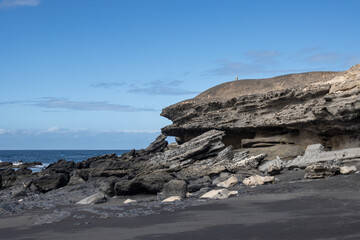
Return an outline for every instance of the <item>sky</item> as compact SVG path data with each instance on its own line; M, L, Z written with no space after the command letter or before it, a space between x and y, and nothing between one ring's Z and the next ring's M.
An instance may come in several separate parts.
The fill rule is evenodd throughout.
M141 0L0 0L0 150L41 149L121 149L144 148L158 136L162 127L169 125L171 121L160 116L161 110L170 105L193 97L211 87L236 79L266 78L290 73L313 71L343 71L360 62L359 32L360 16L360 1L355 0Z

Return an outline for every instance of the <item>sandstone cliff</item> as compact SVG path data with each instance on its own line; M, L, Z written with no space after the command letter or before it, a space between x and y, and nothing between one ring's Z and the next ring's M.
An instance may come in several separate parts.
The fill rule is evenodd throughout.
M266 153L269 159L278 155L284 159L291 159L299 155L303 155L307 145L318 143L323 144L327 150L334 150L360 146L360 64L342 72L314 72L286 75L268 79L246 80L240 80L221 84L206 91L191 99L175 104L164 109L161 115L173 121L172 125L167 126L162 129L163 134L170 136L176 136L178 141L185 142L211 129L226 131L223 141L226 146L232 145L236 149L244 149L249 150L251 154Z

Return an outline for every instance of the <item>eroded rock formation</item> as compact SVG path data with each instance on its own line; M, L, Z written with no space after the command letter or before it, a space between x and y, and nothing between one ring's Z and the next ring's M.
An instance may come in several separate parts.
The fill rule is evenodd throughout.
M191 99L175 104L164 109L161 115L173 121L172 125L167 126L162 129L163 134L176 137L180 142L185 142L211 129L217 129L225 132L223 143L227 146L231 145L236 149L249 150L252 155L266 153L270 161L277 156L285 160L292 159L299 155L303 155L306 148L309 144L321 143L328 150L335 150L353 147L360 147L360 64L344 72L315 72L286 75L268 79L252 80L242 80L225 83L212 88Z

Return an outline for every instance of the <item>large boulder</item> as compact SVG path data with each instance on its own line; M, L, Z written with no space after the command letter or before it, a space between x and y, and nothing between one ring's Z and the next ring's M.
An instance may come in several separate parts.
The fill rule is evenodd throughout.
M68 183L70 178L69 175L70 174L62 173L53 173L51 174L45 174L34 180L33 179L33 184L36 188L38 190L41 192L47 192L64 186Z
M17 176L14 169L8 168L9 169L4 169L0 170L0 174L1 184L2 188L8 188L12 186L15 181L17 177Z
M100 177L92 178L86 182L86 186L93 189L97 189L100 192L108 196L114 196L115 194L115 190L114 192L115 186L115 184L121 181L123 179L116 177L113 176L109 177ZM69 181L68 185L70 183Z
M27 190L29 190L34 179L36 179L36 176L30 175L32 176L26 175L18 175L11 188L11 193L13 198L22 197L26 195L27 195Z
M116 195L130 195L142 193L146 193L155 194L161 192L163 188L165 183L173 179L171 175L165 171L155 171L143 176L138 176L131 180L125 180L117 182L114 186L114 190Z
M192 180L189 180L188 189L188 190L190 193L198 191L203 188L206 187L210 187L212 185L212 181L210 177L209 176L205 176L200 178Z
M271 176L265 176L255 175L244 179L243 182L244 185L249 186L254 186L263 185L267 183L271 183L275 182L275 177Z
M68 174L77 168L76 164L72 161L67 161L63 159L61 159L54 163L50 164L47 168L42 171L43 174L61 173L65 173Z
M229 188L234 186L238 183L238 179L234 176L231 176L231 177L224 181L217 184L218 187Z
M340 168L340 173L344 175L352 174L353 173L357 172L357 167L355 166L343 166L341 167Z
M260 171L264 173L266 173L272 175L279 174L283 168L284 164L285 165L284 161L283 161L279 158L277 158L277 159L269 161L266 161L259 166L258 169Z
M308 178L313 179L328 177L333 176L340 173L340 162L338 161L327 161L329 162L321 163L315 163L305 168L305 174L304 178Z
M170 180L170 181L164 184L163 189L160 195L161 198L163 199L168 198L172 196L178 196L181 198L185 198L187 191L187 184L184 180L180 180L174 179L175 180Z

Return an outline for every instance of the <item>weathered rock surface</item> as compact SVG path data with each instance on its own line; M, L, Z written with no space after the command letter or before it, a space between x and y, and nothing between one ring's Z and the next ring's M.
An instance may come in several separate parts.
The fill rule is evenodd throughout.
M180 198L184 198L186 197L187 189L187 183L183 180L170 180L170 181L164 184L163 189L160 195L161 198L163 199L168 198L172 196L179 196Z
M267 157L267 155L266 154L262 154L255 156L243 156L243 153L239 153L241 154L241 157L240 157L236 154L235 154L233 159L232 159L231 163L227 164L226 167L230 172L237 172L242 170L245 171L253 169L257 169L258 166L261 161Z
M166 140L166 135L161 134L161 135L158 136L155 141L150 144L145 150L147 152L160 152L164 150L167 147L168 143Z
M327 161L329 162L321 163L315 163L305 168L305 174L304 178L308 178L313 179L328 177L333 176L340 173L340 161Z
M280 158L277 159L269 161L266 161L258 167L259 171L272 175L279 174L285 164Z
M324 151L324 147L320 144L313 145L307 146L304 156L299 156L293 160L286 163L286 167L291 169L292 168L304 168L314 163L318 162L322 163L330 161L351 162L356 161L360 161L360 148L350 148L341 150L333 151Z
M354 173L357 171L357 167L355 166L344 166L340 167L340 173L346 175Z
M224 181L217 184L218 187L229 188L234 186L238 183L238 179L234 176L233 176L228 179Z
M232 195L237 195L238 193L238 191L230 191L226 189L218 189L216 190L212 190L206 193L199 198L206 199L225 199Z
M16 179L16 177L15 170L13 169L7 168L9 169L0 170L0 174L1 184L2 188L7 188L12 186Z
M188 191L191 193L198 191L203 188L206 187L210 187L212 185L212 181L210 177L208 176L204 176L204 177L193 180L188 180L191 182L188 185Z
M210 129L216 129L225 131L224 142L225 146L232 145L236 149L248 149L251 155L263 153L267 154L269 161L277 156L285 160L293 159L298 155L303 155L307 145L320 143L330 150L336 150L353 147L360 147L360 65L356 65L347 71L341 72L315 72L285 75L268 79L250 80L242 80L225 83L207 90L196 97L173 105L164 109L161 115L173 121L172 125L164 127L162 131L165 135L174 136L186 143L191 139Z
M164 203L168 203L172 202L181 201L182 199L182 197L178 196L171 196L167 198L162 201Z
M50 174L45 174L38 178L33 181L33 185L37 188L36 189L42 192L45 192L65 186L68 182L69 180L69 176L63 173L54 173Z
M271 176L264 176L254 175L256 176L251 176L243 180L243 184L247 186L252 186L263 185L267 183L271 183L275 182L275 177Z
M153 166L157 166L161 165L165 167L172 168L178 168L193 163L194 161L209 158L217 155L218 151L224 148L224 145L221 141L225 133L221 131L211 130L195 138L190 141L179 146L178 148L160 153L150 159L150 164Z

